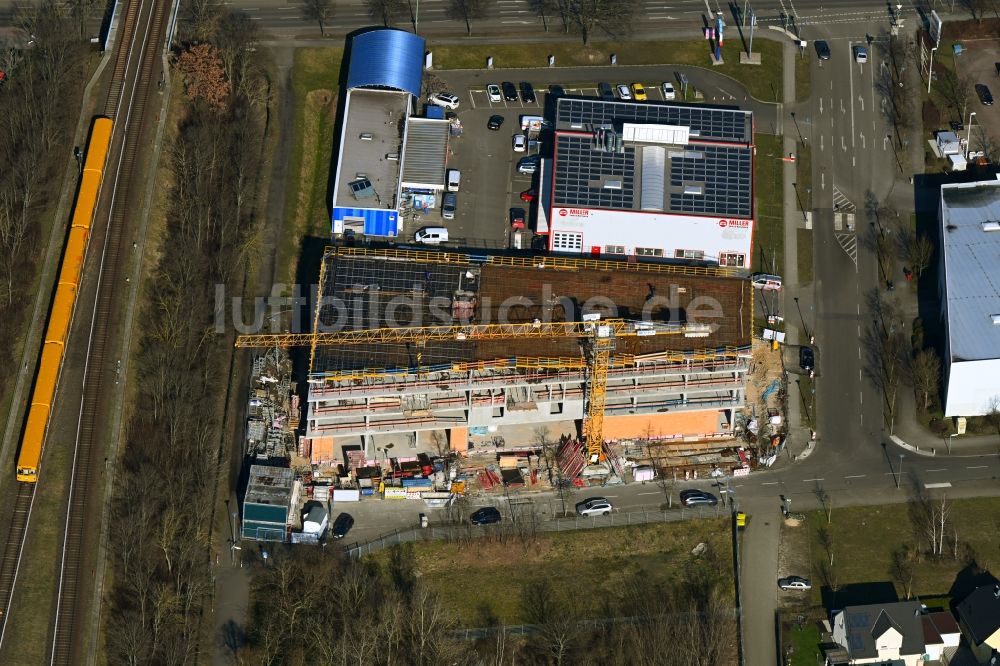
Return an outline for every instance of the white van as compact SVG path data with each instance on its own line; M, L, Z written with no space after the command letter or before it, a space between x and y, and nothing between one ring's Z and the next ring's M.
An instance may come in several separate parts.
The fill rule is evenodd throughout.
M415 233L414 241L417 243L428 244L438 244L449 240L448 230L443 227L426 227L419 230Z
M447 191L452 192L458 192L460 188L461 172L456 169L448 169L446 173Z

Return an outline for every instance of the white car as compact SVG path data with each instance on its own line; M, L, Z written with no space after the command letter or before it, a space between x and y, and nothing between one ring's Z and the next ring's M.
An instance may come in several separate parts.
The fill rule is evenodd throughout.
M492 103L501 103L503 99L500 87L495 84L489 84L486 89L489 100Z
M676 98L675 90L671 82L664 82L661 87L662 92L665 100L675 100Z
M854 48L854 54L856 62L862 64L868 62L868 52L866 47L857 44Z
M459 100L458 96L447 92L443 92L434 94L428 97L428 103L451 110L457 109L459 105Z
M575 507L578 515L583 516L588 516L607 515L611 513L613 508L610 502L606 498L600 497L591 497L579 503Z
M624 84L617 84L616 87L616 91L620 100L631 100L632 96L631 92L628 86Z
M789 576L778 580L778 585L781 590L811 590L811 584L809 580L799 576Z
M512 144L513 142L513 152L525 152L527 147L527 137L523 134L517 134L513 136Z

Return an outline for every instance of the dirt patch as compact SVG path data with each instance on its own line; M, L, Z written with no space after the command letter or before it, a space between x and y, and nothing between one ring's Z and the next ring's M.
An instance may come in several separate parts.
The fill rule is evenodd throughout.
M585 65L606 64L609 55L600 50L588 47L579 50L572 55L571 59L574 64Z
M772 349L769 342L761 340L754 340L752 348L752 358L747 389L747 405L754 405L757 409L780 408L780 391L783 373L780 351Z

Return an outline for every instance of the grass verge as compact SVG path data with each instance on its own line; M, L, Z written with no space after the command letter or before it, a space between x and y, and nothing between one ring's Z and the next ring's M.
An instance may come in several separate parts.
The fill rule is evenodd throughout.
M755 138L756 146L755 170L757 225L754 255L752 265L753 270L781 275L783 271L784 233L784 213L782 172L783 166L782 137L758 133Z
M759 40L754 51L761 53L762 65L741 65L738 58L743 45L736 39L728 41L722 49L723 65L713 66L707 40L700 39L683 41L594 42L586 46L571 42L514 44L435 44L432 40L427 46L433 53L435 68L440 70L463 69L485 69L487 57L493 56L495 68L546 68L550 54L555 57L556 66L567 67L610 65L610 54L616 54L618 66L635 65L672 64L700 66L728 76L742 83L753 97L763 101L783 102L781 44L771 40Z
M520 543L512 540L502 543L478 539L468 542L419 542L414 545L416 568L421 581L437 592L462 622L471 627L490 625L494 619L509 625L522 622L522 591L541 580L548 580L557 589L577 588L581 581L588 581L586 592L576 595L583 613L599 614L604 600L621 594L622 583L640 576L651 584L672 581L684 570L692 549L704 541L722 562L731 562L731 547L728 518L663 523L640 526L548 533L542 533L532 542ZM390 556L385 551L374 557L383 562ZM726 567L725 580L732 580L731 567Z
M333 139L336 116L338 82L343 55L343 48L308 48L295 50L293 70L293 96L292 143L287 172L288 189L286 194L285 218L291 226L283 236L278 252L275 280L293 284L296 274L296 262L303 237L309 235L329 235L329 225L326 198L332 161Z
M994 529L983 529L983 516L1000 516L1000 497L951 500L950 528L946 530L944 554L938 558L927 555L928 545L914 542L914 534L921 530L912 517L912 504L896 504L866 507L833 507L832 522L828 525L826 515L821 511L809 513L804 527L786 528L785 538L791 539L796 550L812 552L811 570L814 580L813 601L820 603L820 588L833 582L840 586L856 583L886 581L893 582L900 598L905 598L906 590L893 573L893 553L907 547L911 555L908 560L913 572L911 594L921 596L946 597L958 573L974 558L982 568L989 568L994 555L1000 548L1000 532ZM829 544L834 556L834 566L827 567L829 554L820 537L820 527L825 527L829 535ZM956 531L959 539L959 555L956 560L951 543ZM903 489L890 491L904 494L908 492L904 476ZM898 459L893 461L893 469L898 465Z
M796 229L798 278L801 285L812 282L814 278L813 267L813 231L810 229Z
M800 55L795 58L795 87L796 101L807 101L811 95L811 69L812 53L809 49L805 49Z

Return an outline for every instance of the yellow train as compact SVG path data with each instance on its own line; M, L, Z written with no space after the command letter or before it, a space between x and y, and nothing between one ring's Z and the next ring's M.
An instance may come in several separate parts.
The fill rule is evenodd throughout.
M98 116L93 122L79 189L76 199L69 234L65 246L55 294L50 311L39 365L18 457L16 477L18 481L32 483L37 481L39 464L70 328L92 225L112 135L113 120Z

